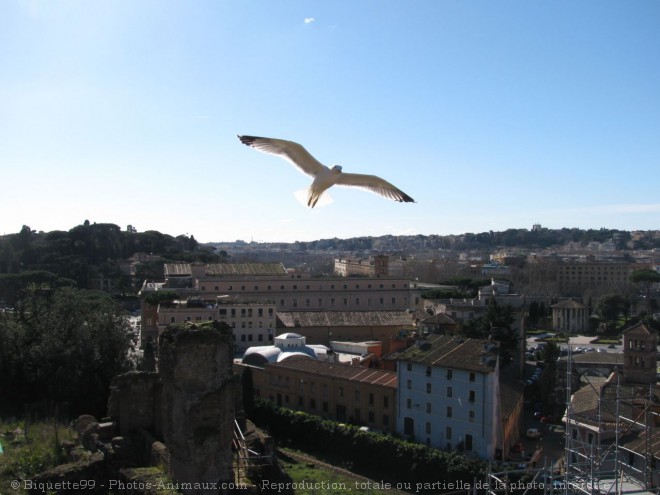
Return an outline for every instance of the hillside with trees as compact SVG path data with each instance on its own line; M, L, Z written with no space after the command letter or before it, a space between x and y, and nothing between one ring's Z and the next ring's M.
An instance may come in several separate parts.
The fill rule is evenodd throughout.
M186 261L219 262L226 261L226 253L216 252L213 248L199 244L193 236L180 235L175 237L155 231L138 232L131 225L125 230L114 224L99 224L86 222L67 231L36 232L28 226L23 226L19 233L0 236L0 305L3 297L2 291L3 277L30 272L49 272L56 278L66 278L79 288L89 288L93 279L101 277L112 281L117 293L132 294L136 289L130 277L120 271L118 262L129 258L138 252L158 256L160 261L137 264L138 272L134 278L139 282L147 278L162 278L162 265L164 261Z

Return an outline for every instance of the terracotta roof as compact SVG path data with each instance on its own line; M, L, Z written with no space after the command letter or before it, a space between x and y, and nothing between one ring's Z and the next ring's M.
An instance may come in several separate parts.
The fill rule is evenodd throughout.
M410 314L405 311L285 311L277 313L278 321L285 327L296 328L294 327L361 326L412 326L413 322Z
M164 269L165 277L186 276L191 276L191 265L188 263L164 263Z
M286 270L283 264L279 262L271 263L221 263L207 264L205 268L205 276L232 276L255 275L286 275Z
M363 367L340 363L333 363L308 359L304 359L292 358L285 361L270 364L268 367L287 369L302 371L308 374L329 377L327 376L363 383L367 383L396 389L397 383L397 376L396 372Z
M647 441L646 433L643 431L641 432L637 432L628 439L622 441L621 446L626 449L637 453L641 455L646 455ZM660 428L651 428L650 451L655 458L660 458Z
M427 339L421 340L416 344L401 352L397 359L401 361L407 361L440 367L476 371L486 373L494 371L497 359L497 343L486 340L455 337L447 335L431 335Z
M617 365L624 365L624 354L621 352L610 352L606 353L598 352L584 352L586 353L572 354L573 361L573 365L579 368L580 365L602 365L606 367L613 367ZM564 368L565 367L568 356L563 356L558 360L563 363Z
M639 321L638 323L623 331L622 333L630 336L641 335L646 336L655 334L656 332L645 324Z
M421 319L420 324L457 324L454 320L445 313L438 313L426 318Z

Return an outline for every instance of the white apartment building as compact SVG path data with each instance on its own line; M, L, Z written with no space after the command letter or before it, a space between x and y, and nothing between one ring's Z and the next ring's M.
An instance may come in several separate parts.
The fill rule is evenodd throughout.
M417 442L448 451L456 451L486 459L494 458L502 448L500 406L498 349L495 343L487 340L460 338L447 335L432 335L400 353L398 358L397 373L398 393L397 402L397 431Z

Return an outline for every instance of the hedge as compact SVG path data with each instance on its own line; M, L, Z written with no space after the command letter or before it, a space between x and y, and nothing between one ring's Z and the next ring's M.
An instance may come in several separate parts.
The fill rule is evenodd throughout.
M432 483L440 481L461 481L465 483L473 483L476 478L482 478L488 467L483 461L468 458L460 454L446 452L420 444L404 441L389 435L372 432L361 431L358 427L342 424L313 415L280 407L267 400L257 398L251 419L260 427L268 431L275 439L307 452L321 453L330 460L349 467L354 471L392 483ZM435 489L434 493L441 492Z

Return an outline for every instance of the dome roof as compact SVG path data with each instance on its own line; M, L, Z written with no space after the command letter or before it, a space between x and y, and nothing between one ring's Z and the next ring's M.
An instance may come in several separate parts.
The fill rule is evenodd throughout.
M285 333L275 337L275 345L267 346L257 346L249 347L245 352L241 361L243 364L247 364L262 367L267 363L279 362L294 356L304 357L314 359L318 359L319 355L325 355L328 351L328 347L321 345L305 345L305 337L295 333Z

